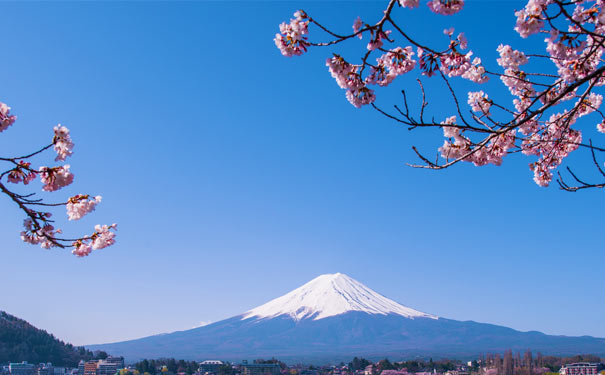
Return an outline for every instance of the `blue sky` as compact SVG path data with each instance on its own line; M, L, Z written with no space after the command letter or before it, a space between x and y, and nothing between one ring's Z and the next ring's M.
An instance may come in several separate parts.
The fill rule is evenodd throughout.
M101 207L80 222L61 225L67 233L82 233L98 223L119 223L118 244L80 260L61 250L46 251L20 242L22 215L7 199L0 200L0 232L3 268L0 277L1 308L76 344L111 342L182 329L233 316L287 292L322 273L343 272L402 304L443 317L486 322L556 334L605 336L602 266L605 256L601 229L602 192L590 191L573 194L538 187L532 180L527 157L512 156L500 167L461 166L441 172L417 170L404 165L415 160L412 144L432 154L443 141L439 132L408 131L368 109L357 110L348 103L324 66L329 50L315 50L301 58L283 58L272 41L279 24L300 8L346 32L358 14L378 19L383 2L262 2L2 2L3 51L0 100L9 104L20 120L0 137L1 155L27 150L50 140L52 127L59 122L70 128L77 149L69 162L76 177L75 184L53 195L62 198L81 192L104 195ZM464 12L449 18L430 15L426 9L400 13L401 20L424 41L446 44L441 31L447 25L466 32L471 48L494 70L497 45L505 39L515 47L532 46L543 48L540 40L524 41L515 34L513 11L524 5L518 1L469 1ZM432 94L431 114L444 119L452 105L435 82L426 83ZM403 78L378 102L387 105L399 87L412 87L412 78ZM342 51L356 57L368 41L354 41ZM508 95L499 82L490 82L490 96ZM571 156L579 162L586 161L587 154Z

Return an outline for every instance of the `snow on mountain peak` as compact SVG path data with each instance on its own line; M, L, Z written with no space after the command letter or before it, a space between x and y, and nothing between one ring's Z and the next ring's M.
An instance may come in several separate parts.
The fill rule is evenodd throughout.
M402 305L375 292L359 282L344 274L337 273L321 275L300 287L282 296L249 311L243 315L242 320L254 317L259 318L271 318L287 314L297 321L308 318L316 320L338 315L351 311L357 311L380 315L395 314L410 318L420 317L438 319L438 317L418 311Z

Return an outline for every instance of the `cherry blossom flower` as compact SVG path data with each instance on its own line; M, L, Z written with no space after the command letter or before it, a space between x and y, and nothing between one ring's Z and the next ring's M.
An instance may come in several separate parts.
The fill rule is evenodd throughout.
M72 150L74 146L69 133L69 129L68 129L60 124L54 127L54 139L53 137L54 148L57 153L57 158L56 156L55 161L63 161L69 156L73 154Z
M21 232L21 239L25 242L31 244L39 244L42 248L47 249L57 246L51 239L55 239L56 235L63 232L59 229L55 230L54 226L48 223L47 223L41 228L36 227L36 226L31 218L24 219L24 224L25 230ZM44 213L47 219L52 215L49 213Z
M377 84L380 86L386 86L392 82L397 76L404 74L414 69L416 62L412 57L415 54L410 46L404 48L398 47L377 58L377 66L371 68L371 74L366 79L366 83L373 84Z
M544 23L541 16L543 11L553 0L529 0L525 8L515 13L517 17L517 22L514 29L519 33L521 37L526 38L530 35L537 33L544 25Z
M308 34L308 24L309 22L305 13L301 11L294 13L295 18L290 20L289 25L284 22L280 25L280 34L276 34L274 40L276 45L284 56L289 57L302 54L307 51L309 44L305 35Z
M363 84L358 74L359 66L353 65L344 60L341 56L335 54L334 57L326 59L326 63L332 76L336 81L339 87L343 89L347 89L354 88L358 87Z
M458 12L463 8L464 4L464 0L429 0L427 4L430 10L437 14L446 15L452 15Z
M374 102L376 98L374 91L364 86L361 87L347 90L346 95L347 98L350 103L357 108Z
M472 51L468 52L467 54L463 55L455 51L450 52L452 53L445 54L441 56L441 63L440 70L445 74L451 77L463 76L471 67L471 63L470 58L473 54Z
M497 60L498 65L505 69L512 68L518 70L520 65L528 64L528 60L524 53L517 50L513 50L510 45L506 45L500 44L496 51L501 55Z
M42 190L52 192L60 189L72 183L74 178L73 174L69 172L70 165L65 165L58 167L51 168L43 166L39 168L39 172L41 181L44 185Z
M377 34L375 38L371 38L373 39L368 43L367 48L368 50L372 51L376 49L381 48L383 44L383 39L387 39L391 32L391 30L384 31L380 30Z
M85 215L95 210L97 204L101 202L102 198L101 196L97 196L90 200L88 195L75 195L77 196L70 197L67 203L66 207L69 220L79 220Z
M10 114L10 110L11 108L4 103L0 103L0 132L2 132L12 125L16 120L16 116Z
M354 21L354 23L352 27L355 34L356 33L360 31L363 26L363 22L360 17L356 17L358 18ZM362 33L360 33L357 35L359 39L362 39Z
M463 49L467 49L468 45L468 41L464 33L459 33L457 37L457 40L460 48Z
M78 257L84 257L89 255L92 251L92 245L89 243L82 240L80 240L73 242L73 245L74 249L72 250L72 254L76 255Z
M15 184L22 183L25 185L29 184L36 176L36 172L30 169L31 162L20 161L16 167L8 173L7 177L7 181Z
M473 111L483 114L489 115L489 110L492 104L492 102L488 97L483 91L476 92L468 92L468 103Z
M117 224L113 223L115 224L109 225L95 225L95 233L91 236L92 242L92 249L97 250L113 245L115 242L115 238L116 234L112 230L117 230Z
M419 6L419 0L399 0L399 2L400 6L410 8L415 8Z
M534 180L539 186L544 187L548 187L552 179L553 175L551 171L545 166L541 163L530 163L530 168L534 173Z
M575 105L578 109L575 116L581 117L589 114L599 109L601 105L603 100L603 96L595 93L591 93Z
M485 68L481 64L481 58L475 57L472 62L470 66L462 76L464 78L476 83L480 83L481 84L486 82L490 79L485 73Z

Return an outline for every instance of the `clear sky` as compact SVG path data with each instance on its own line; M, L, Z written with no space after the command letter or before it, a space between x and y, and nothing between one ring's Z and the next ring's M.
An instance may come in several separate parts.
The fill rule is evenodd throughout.
M9 104L20 120L0 137L1 156L35 147L50 139L53 126L59 122L70 128L77 148L69 162L76 177L75 184L53 195L62 198L81 192L103 195L103 205L80 222L61 225L66 233L79 234L99 223L119 222L118 243L81 260L61 250L46 251L19 241L23 216L6 198L0 199L0 308L76 344L102 343L185 329L236 315L287 292L322 273L343 272L388 297L416 309L448 318L494 323L522 330L538 330L553 334L605 336L603 282L605 256L602 227L603 192L566 193L537 187L527 166L531 159L520 155L507 158L501 167L460 166L441 172L415 170L404 165L416 161L410 147L415 144L432 155L443 141L439 132L409 131L367 109L358 110L349 104L324 65L329 50L316 50L300 58L283 58L272 41L280 23L301 7L340 30L348 31L357 15L377 20L384 2L262 2L2 2L0 100ZM495 71L496 46L505 39L515 47L533 45L543 49L542 40L524 41L513 31L515 10L524 5L519 1L468 1L465 11L453 17L433 16L425 9L400 13L401 20L424 41L447 44L441 30L447 25L466 32L470 47ZM439 119L449 115L450 100L434 85L431 114ZM368 41L353 41L346 51L355 58ZM508 95L499 82L492 82L493 95ZM412 78L394 82L395 89L412 84ZM588 155L578 153L571 159L584 162Z

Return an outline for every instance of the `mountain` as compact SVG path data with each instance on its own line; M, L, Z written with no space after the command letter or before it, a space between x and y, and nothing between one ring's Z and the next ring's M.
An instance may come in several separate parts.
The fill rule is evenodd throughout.
M81 359L88 360L94 357L92 352L82 347L74 347L73 345L64 343L45 331L37 328L25 321L0 310L0 363L16 362L27 361L31 363L51 362L55 365L60 366L76 366Z
M370 358L383 358L387 356L397 359L418 356L469 358L485 352L501 352L506 349L521 350L531 349L545 354L562 355L581 353L605 354L605 339L586 336L576 337L546 335L539 332L522 332L500 326L469 321L458 321L435 316L402 305L375 292L359 282L343 274L338 273L320 276L287 294L237 316L198 328L115 343L87 346L91 349L103 350L131 361L146 358L171 357L200 360L210 358L238 360L273 356L291 362L324 363L330 361L350 360L354 356L364 356Z

